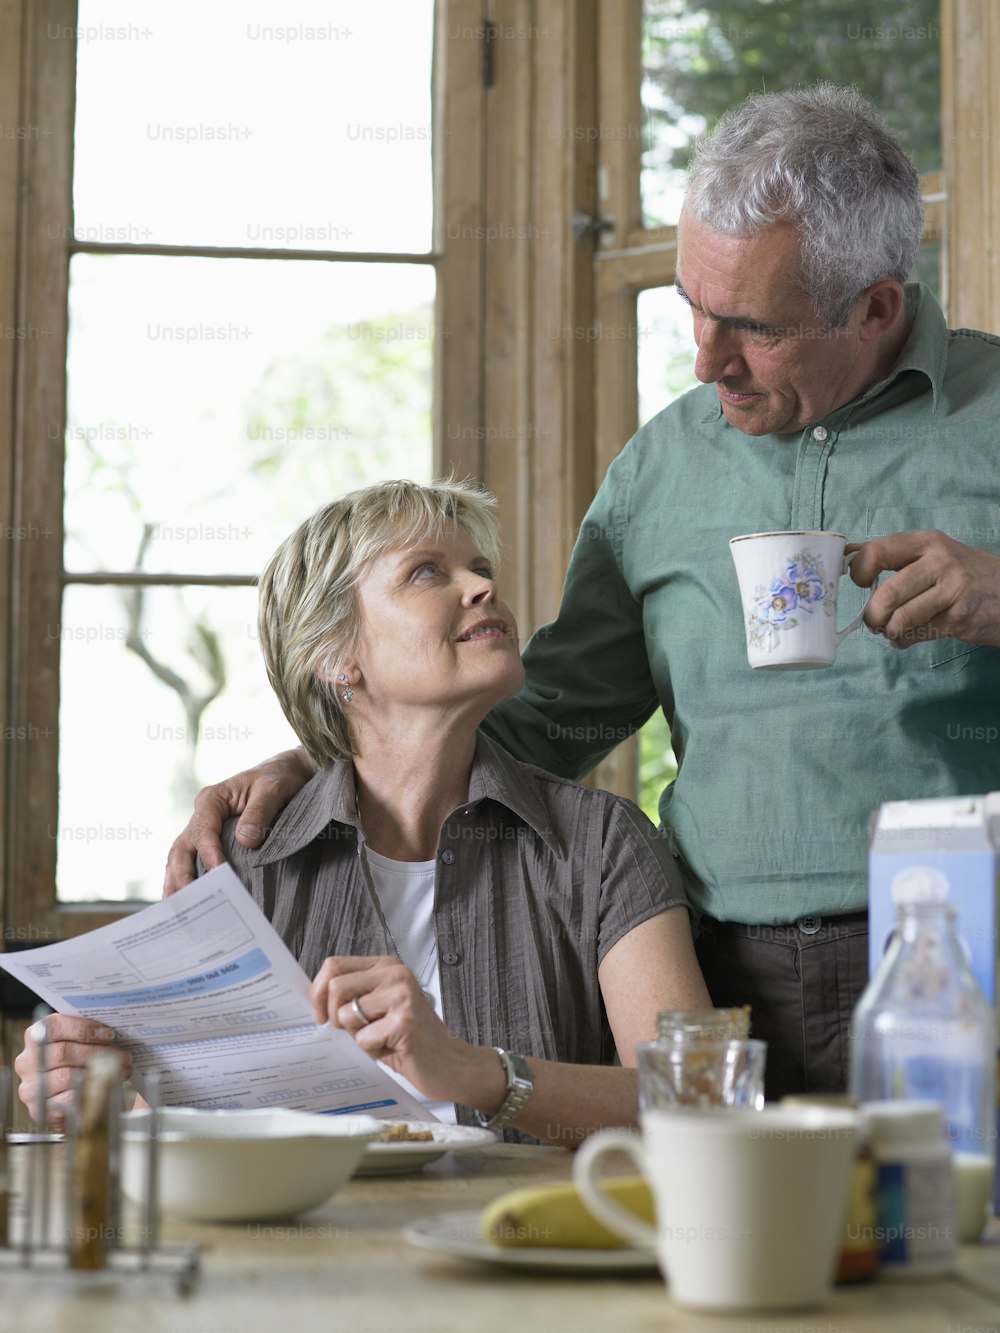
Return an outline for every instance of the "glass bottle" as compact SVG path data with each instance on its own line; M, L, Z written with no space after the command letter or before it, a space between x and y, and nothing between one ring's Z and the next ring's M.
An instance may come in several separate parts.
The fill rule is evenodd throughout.
M994 1015L968 964L956 928L956 908L945 901L900 902L897 909L897 928L880 965L859 1002L852 1017L850 1091L861 1103L894 1099L931 1100L941 1107L955 1163L957 1184L966 1195L979 1223L969 1224L970 1239L982 1231L993 1182L996 1133L995 1053L996 1027Z

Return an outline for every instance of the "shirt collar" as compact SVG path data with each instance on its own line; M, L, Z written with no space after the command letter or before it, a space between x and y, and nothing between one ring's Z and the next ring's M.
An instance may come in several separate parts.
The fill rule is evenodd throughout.
M565 852L553 827L547 806L540 797L534 777L535 768L517 761L502 747L479 732L470 783L468 807L484 799L494 800L522 819L536 832L557 855L564 856Z
M908 372L915 372L927 378L932 394L932 410L936 410L944 382L948 349L948 331L944 315L933 294L923 283L907 283L904 288L907 316L913 321L910 333L887 377L871 387L845 408L871 400Z
M353 764L339 761L329 768L320 770L302 788L279 815L263 846L249 856L249 864L254 868L274 863L301 850L325 832L332 820L357 828L356 801Z
M254 868L274 863L299 851L321 836L333 821L358 829L353 764L344 761L320 771L306 784L281 813L262 847L249 854L249 865ZM468 800L459 808L467 809L484 800L494 800L526 822L557 855L564 856L564 852L531 776L533 769L516 761L503 749L479 731L471 774Z

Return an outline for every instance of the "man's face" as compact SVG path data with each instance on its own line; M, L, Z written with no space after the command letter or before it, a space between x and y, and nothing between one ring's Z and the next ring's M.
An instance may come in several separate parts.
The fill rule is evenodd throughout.
M692 309L694 335L698 348L694 371L701 382L715 384L726 421L750 436L798 432L856 396L876 380L873 345L859 336L864 301L857 301L845 328L831 329L816 319L799 283L799 243L794 229L789 224L775 224L746 239L711 232L685 214L680 223L677 280L678 291Z

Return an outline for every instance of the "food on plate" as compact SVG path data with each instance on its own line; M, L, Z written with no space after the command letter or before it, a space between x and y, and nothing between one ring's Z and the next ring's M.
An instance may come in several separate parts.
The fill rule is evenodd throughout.
M391 1143L434 1142L434 1137L432 1131L425 1129L414 1129L404 1122L393 1122L388 1125L374 1142L379 1143Z
M486 1208L481 1217L480 1232L484 1239L499 1247L520 1246L605 1249L618 1248L627 1243L603 1226L587 1209L575 1185L566 1185L522 1188L503 1195ZM610 1197L651 1225L655 1223L654 1205L649 1185L644 1177L606 1178L601 1184Z

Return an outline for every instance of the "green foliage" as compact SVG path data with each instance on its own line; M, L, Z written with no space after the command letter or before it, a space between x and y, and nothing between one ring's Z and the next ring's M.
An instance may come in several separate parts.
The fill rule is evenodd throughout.
M855 85L883 111L922 172L941 168L940 89L940 0L893 0L871 11L851 0L644 0L643 50L645 126L643 164L654 194L659 183L679 183L694 137L713 128L723 112L753 92L788 89L825 79ZM649 225L675 219L648 216Z
M248 467L269 480L288 470L283 490L298 497L313 495L317 501L351 488L397 475L425 479L432 406L433 309L429 305L347 325L333 325L316 345L279 358L270 365L258 385L248 409Z
M641 730L640 736L639 785L639 805L655 824L659 823L658 801L663 790L675 778L677 769L676 760L671 747L669 727L662 711L658 709Z

